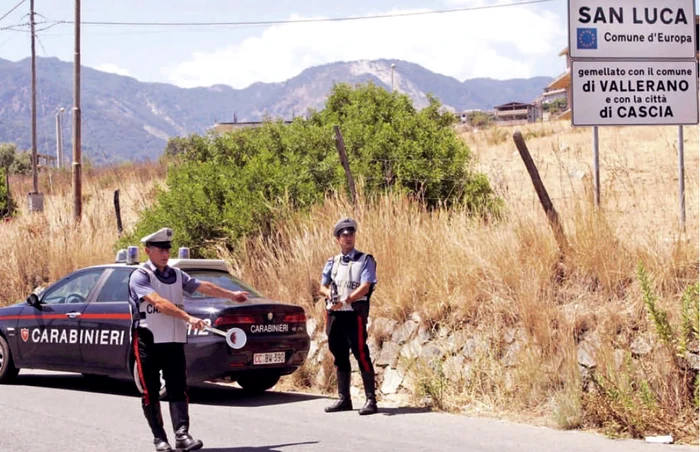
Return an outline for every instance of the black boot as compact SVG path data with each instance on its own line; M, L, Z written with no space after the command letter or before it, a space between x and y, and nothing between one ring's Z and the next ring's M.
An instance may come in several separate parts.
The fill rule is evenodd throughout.
M185 451L198 450L203 447L202 441L194 439L189 433L188 401L179 401L175 402L171 401L169 405L172 422L176 440L176 449Z
M325 408L325 412L332 412L349 411L353 409L350 393L350 380L351 376L350 372L337 371L338 392L339 396L338 400L331 405Z
M359 415L368 415L373 414L377 412L377 405L375 391L375 376L373 372L361 372L362 378L366 396L366 401L363 407L359 411Z
M172 451L172 449L168 442L166 434L163 425L162 415L161 413L160 404L157 402L147 406L143 406L143 411L153 434L154 438L153 442L155 446L155 450L159 452L167 452Z

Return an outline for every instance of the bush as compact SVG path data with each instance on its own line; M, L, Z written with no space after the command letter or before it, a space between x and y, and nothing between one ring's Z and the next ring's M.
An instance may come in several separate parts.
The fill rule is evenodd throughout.
M6 176L4 172L0 172L0 217L7 217L12 215L16 208L16 205L9 191L8 193Z
M159 193L157 204L144 212L132 235L122 238L120 245L165 226L175 228L175 246L190 246L194 255L207 255L215 243L231 245L252 232L270 233L276 220L293 210L305 209L322 199L325 194L339 187L347 187L344 169L339 163L333 127L337 124L342 131L352 173L356 180L361 180L368 194L385 190L408 192L422 199L428 206L461 204L475 212L496 211L498 203L485 176L470 171L471 155L467 147L453 132L454 115L441 111L439 101L431 98L429 107L417 112L407 96L389 92L370 84L353 88L348 85L336 85L326 103L326 109L319 112L311 111L308 121L298 117L291 125L266 120L261 127L245 129L220 136L212 135L170 139L164 157L170 161L166 189Z

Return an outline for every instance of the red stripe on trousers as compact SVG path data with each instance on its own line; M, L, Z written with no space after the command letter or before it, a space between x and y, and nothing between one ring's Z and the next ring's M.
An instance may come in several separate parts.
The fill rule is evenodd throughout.
M138 335L136 330L134 330L134 338L133 340L135 357L140 381L143 389L144 397L144 401L146 406L150 405L150 399L142 369L139 350L138 343Z
M358 346L361 364L363 365L365 372L369 372L370 368L367 358L364 351L365 347L365 342L363 337L363 333L364 327L362 318L358 314L357 318L358 324Z

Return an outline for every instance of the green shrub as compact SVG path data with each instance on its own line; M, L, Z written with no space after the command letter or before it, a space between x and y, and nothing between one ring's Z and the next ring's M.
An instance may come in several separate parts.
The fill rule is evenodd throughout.
M321 200L326 193L347 186L345 172L340 164L335 142L334 126L338 125L342 132L351 170L356 180L362 180L366 193L370 194L385 190L408 192L424 200L427 205L463 205L475 212L494 212L500 206L486 177L471 170L471 155L468 148L453 132L454 115L442 111L437 100L431 98L429 107L417 112L407 96L388 92L371 84L353 88L348 85L335 86L322 112L311 111L308 120L298 118L290 124L266 120L261 127L244 129L219 136L213 134L170 139L164 157L171 162L167 178L167 189L159 193L156 205L145 211L132 234L124 237L117 245L123 246L141 236L165 226L175 228L175 244L192 247L193 255L206 255L215 243L232 246L240 239L254 232L269 233L275 221L293 210L302 210Z

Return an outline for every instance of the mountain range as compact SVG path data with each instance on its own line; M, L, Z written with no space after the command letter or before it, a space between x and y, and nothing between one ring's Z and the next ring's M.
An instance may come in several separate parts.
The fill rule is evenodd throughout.
M474 109L488 110L497 105L513 101L532 102L551 81L551 77L503 80L479 78L462 81L432 72L416 64L399 60L347 61L308 68L295 77L281 83L255 83L244 89L235 89L226 85L192 88L181 88L170 84L141 82L133 78L100 71L87 67L81 67L82 153L93 164L116 163L122 161L152 160L161 154L169 137L204 133L218 122L258 121L267 116L286 120L305 114L309 108L322 109L327 95L335 83L345 82L353 84L370 81L391 90L391 65L395 64L394 89L410 96L418 109L427 105L427 93L436 96L446 108L455 111ZM45 154L56 155L56 115L58 107L64 107L62 126L66 160L71 154L71 111L73 99L73 63L53 58L37 58L37 152ZM14 142L22 149L31 149L31 59L16 62L0 59L0 142Z

